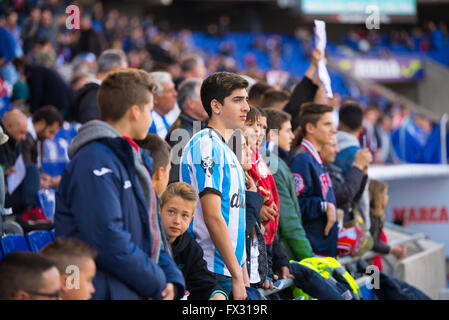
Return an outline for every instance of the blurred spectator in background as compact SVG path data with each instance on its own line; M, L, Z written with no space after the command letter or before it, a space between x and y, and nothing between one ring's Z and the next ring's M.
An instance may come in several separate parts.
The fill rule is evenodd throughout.
M165 139L167 133L179 114L179 107L175 108L177 95L174 83L170 74L166 72L159 71L150 73L151 78L156 87L154 94L154 108L152 111L152 117L153 121L149 130L149 133L156 133L163 139Z
M96 268L95 259L98 254L98 252L80 240L75 238L66 238L58 237L55 241L48 244L40 251L40 255L54 262L59 270L61 287L61 296L62 300L86 300L90 299L95 290L94 286L92 282L96 273ZM71 279L69 278L69 274L73 274L74 270L78 272L77 286L73 286ZM75 267L79 269L72 269Z
M169 129L165 139L173 149L172 156L172 167L170 173L170 183L179 181L179 167L181 156L185 146L193 134L203 129L206 125L208 115L203 106L201 100L200 92L201 86L203 80L199 78L191 78L185 80L180 84L177 99L181 112L178 118Z
M75 93L71 104L68 116L68 120L78 122L82 124L95 119L99 120L100 116L97 99L98 90L101 83L108 73L118 68L128 68L127 58L124 52L118 49L108 49L101 54L97 61L98 67L96 77L93 81L88 83L85 85Z
M262 99L264 93L271 89L273 89L273 87L269 85L265 82L256 82L255 84L250 87L248 94L249 100L248 102L250 106L262 107L261 106Z
M0 263L0 300L59 300L61 296L60 274L54 262L37 254L30 252L22 252L20 251L11 253L3 257Z
M262 97L261 104L261 108L270 108L279 110L283 110L285 106L288 102L290 97L290 92L283 90L274 89L270 89L265 92Z
M73 90L54 69L42 66L26 64L22 58L15 58L14 64L19 73L24 74L26 78L30 91L30 96L29 100L30 106L30 112L33 113L42 106L47 105L53 105L60 111L63 116L67 115L73 94Z

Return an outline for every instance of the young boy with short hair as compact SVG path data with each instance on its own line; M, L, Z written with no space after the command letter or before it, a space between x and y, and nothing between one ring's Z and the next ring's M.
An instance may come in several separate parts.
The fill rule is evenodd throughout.
M189 184L182 182L177 182L169 185L166 190L162 193L160 200L160 214L162 218L162 225L169 239L173 254L174 260L182 272L186 282L186 288L189 293L188 300L226 300L228 295L221 289L212 273L207 269L207 265L203 258L203 250L190 235L187 231L192 220L198 196L194 188Z
M156 134L148 133L145 139L135 141L138 146L143 149L142 154L145 164L151 175L154 188L158 197L161 197L168 184L171 167L171 149L170 145ZM150 159L147 159L149 155Z
M286 162L289 154L294 136L292 131L291 118L290 114L280 110L270 109L265 109L267 117L267 129L268 153L264 154L266 162L270 166L276 161L277 170L273 174L274 179L277 187L280 203L279 212L279 229L278 234L290 258L299 261L305 258L313 257L313 252L309 241L306 236L301 217L301 212L296 195L296 189L293 180L292 174Z
M82 241L75 238L66 238L58 237L55 241L48 244L41 250L40 255L54 262L59 270L61 283L61 298L64 300L89 300L95 291L94 286L92 282L96 273L95 257L99 253ZM72 274L80 276L72 281L69 277Z

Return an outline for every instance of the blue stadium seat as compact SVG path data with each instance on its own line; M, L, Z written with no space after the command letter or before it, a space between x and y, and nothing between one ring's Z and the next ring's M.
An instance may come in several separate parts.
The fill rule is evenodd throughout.
M4 255L5 255L12 252L19 251L30 251L30 249L24 236L22 235L9 234L4 236L0 239L0 241L2 250Z
M52 236L52 240L53 242L56 238L55 233L55 229L51 229L53 230L50 230L51 238Z
M52 237L51 232L47 231L41 231L35 230L37 231L33 231L29 232L26 236L28 241L29 246L33 252L37 253L48 243L53 241Z

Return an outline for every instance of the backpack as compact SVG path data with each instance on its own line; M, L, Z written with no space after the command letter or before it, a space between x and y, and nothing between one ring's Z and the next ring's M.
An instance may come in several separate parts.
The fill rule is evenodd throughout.
M365 223L360 213L357 209L353 209L353 219L344 223L343 228L340 228L337 243L337 255L340 256L350 255L352 257L360 257L373 248L374 242L372 237L369 231L366 227Z
M337 288L346 300L360 300L361 295L360 290L355 280L343 266L335 259L331 257L313 257L309 258L306 258L297 263L305 266L319 273L323 277L330 280ZM292 293L295 298L303 296L307 301L310 297L299 288L292 286ZM290 261L291 263L296 261Z

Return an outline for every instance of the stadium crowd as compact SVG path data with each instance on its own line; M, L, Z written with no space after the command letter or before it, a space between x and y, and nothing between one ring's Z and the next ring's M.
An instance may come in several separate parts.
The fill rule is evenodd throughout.
M3 208L12 208L16 220L25 231L55 229L56 240L46 245L39 253L17 252L7 254L0 260L0 299L7 299L196 299L261 299L258 288L273 289L277 280L290 278L295 282L293 287L271 295L272 299L314 298L319 299L360 299L360 293L349 273L338 273L336 282L320 275L318 265L325 264L337 270L341 267L334 258L361 254L371 249L382 254L393 253L399 260L406 255L405 246L389 247L383 230L384 212L388 199L386 186L380 181L370 180L366 172L372 163L399 163L391 132L412 121L417 135L425 142L432 131L432 124L421 114L412 118L407 106L379 105L375 97L366 105L351 97L328 98L318 77L317 64L325 56L317 49L310 50L309 66L301 79L289 79L281 87L268 84L266 73L247 55L245 70L240 70L229 54L233 43L223 43L216 57L196 47L190 31L171 32L166 24L156 26L150 14L143 19L130 18L116 10L104 12L100 1L89 10L82 8L80 30L67 30L64 1L3 1L0 19L0 86L2 119L0 141L1 191L5 196ZM77 134L65 140L69 162L54 176L45 170L45 143L68 128L69 123L75 124ZM268 41L255 41L254 47L262 46L269 51L272 63L282 58L281 44L275 36ZM54 215L47 212L37 196L41 190L56 189ZM222 17L217 25L209 27L209 36L219 37L228 31L229 19ZM75 290L70 285L67 268L74 265L80 268L80 287ZM372 260L382 271L381 258Z

